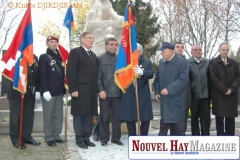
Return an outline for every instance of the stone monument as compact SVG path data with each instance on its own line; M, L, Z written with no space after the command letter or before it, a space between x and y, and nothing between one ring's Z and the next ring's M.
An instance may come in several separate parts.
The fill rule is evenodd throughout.
M122 33L123 17L123 16L118 15L113 9L111 2L108 0L92 0L92 5L87 15L86 23L84 31L89 31L93 33L95 40L93 46L91 50L98 55L99 55L105 52L105 40L110 37L115 37L120 43Z

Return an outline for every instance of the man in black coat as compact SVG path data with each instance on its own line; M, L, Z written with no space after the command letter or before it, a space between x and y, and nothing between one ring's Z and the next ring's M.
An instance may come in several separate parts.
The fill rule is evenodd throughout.
M35 98L39 100L40 100L40 96L38 79L38 59L34 54L34 58L35 60L33 64L34 65L28 66L28 80L27 85L26 92L24 95L24 100L23 104L24 104L23 114L22 135L23 145L22 143L21 149L25 149L26 147L24 143L30 144L35 146L39 146L40 142L35 141L32 136L33 124L34 120L34 116ZM19 123L21 99L21 93L13 88L13 82L10 82L8 93L7 97L8 97L9 101L10 115L10 137L14 147L18 148L19 128Z
M112 137L111 139L112 143L116 143L118 145L122 145L124 144L120 141L121 135L121 122L122 121L117 118L118 111L121 95L121 91L117 86L114 81L114 76L116 64L117 55L116 54L118 47L118 43L116 39L111 37L112 38L107 38L105 42L105 46L106 52L98 57L99 64L98 71L98 90L99 94L100 110L100 138L101 144L102 146L106 146L110 136L109 129L109 119L111 114L112 124Z
M64 81L64 69L62 65L62 60L59 52L57 48L58 46L58 38L53 36L49 36L46 41L47 49L46 54L42 54L39 59L39 76L41 91L43 96L42 99L43 114L44 130L45 137L44 138L48 146L54 147L58 143L62 143L66 142L60 137L62 131L63 119L63 95L65 94Z
M235 119L238 115L238 89L240 85L240 73L239 64L234 60L228 57L230 50L229 44L225 42L220 44L218 51L219 51L219 56L210 60L209 65L210 78L212 83L212 91L211 89L212 97L212 112L215 116L216 124L217 135L220 136L226 135L231 136L235 135Z
M137 43L138 54L139 52L138 64L139 65L134 68L135 73L140 77L137 80L139 103L140 118L141 124L140 129L141 135L148 135L148 133L150 122L153 118L153 115L151 99L149 84L149 79L151 79L152 78L154 73L152 68L152 64L151 60L148 59L143 57L143 49L141 45ZM130 135L128 136L137 135L136 126L137 116L136 101L135 88L133 84L127 88L126 93L123 94L121 100L119 108L118 118L127 122L128 134Z
M81 148L87 149L89 146L94 147L95 145L94 143L90 142L89 138L91 135L93 124L93 116L98 115L97 106L97 87L98 65L98 61L96 55L90 50L93 45L94 38L91 32L83 32L80 37L81 46L76 48L72 49L69 54L67 66L67 76L69 87L69 91L72 97L71 109L71 113L73 116L73 123L76 139L76 144Z

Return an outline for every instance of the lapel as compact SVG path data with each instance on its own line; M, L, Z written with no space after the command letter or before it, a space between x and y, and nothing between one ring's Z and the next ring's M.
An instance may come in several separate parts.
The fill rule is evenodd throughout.
M80 48L83 53L83 54L88 61L93 65L96 63L95 56L95 54L90 50L92 57L92 62L86 50L81 46L80 47Z

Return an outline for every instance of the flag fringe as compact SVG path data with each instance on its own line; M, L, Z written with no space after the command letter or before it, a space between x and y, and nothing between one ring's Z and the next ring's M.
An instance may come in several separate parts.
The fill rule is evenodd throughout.
M133 69L132 66L132 64L128 65L127 67L119 69L119 70L115 72L114 77L115 84L121 89L123 93L126 93L126 89L138 78L138 75L134 73L134 75L131 79L124 87L124 88L122 87L119 81L117 76L119 76L117 75L123 72L127 72L130 70L128 69Z

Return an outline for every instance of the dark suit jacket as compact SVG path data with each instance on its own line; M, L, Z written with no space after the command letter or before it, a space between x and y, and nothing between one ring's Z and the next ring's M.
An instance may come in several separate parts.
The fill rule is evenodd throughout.
M34 65L29 66L28 71L28 81L26 91L27 91L24 96L24 100L28 100L29 99L34 100L35 98L35 92L36 91L39 91L39 87L38 74L38 59L36 55L34 55L34 60L36 61L32 64ZM13 83L14 82L10 81L8 92L8 94L7 96L9 100L21 100L21 93L13 88ZM35 88L35 91L30 88L30 86L34 86Z
M72 49L69 54L67 66L67 76L69 88L69 92L71 93L77 91L78 91L78 97L72 97L71 110L71 114L76 115L96 115L98 114L97 109L97 85L98 65L98 61L96 55L92 52L91 51L92 57L92 62L84 48L81 45L80 47Z
M60 69L62 73L63 76L64 74L64 69L62 65L62 60L59 53L57 54L52 51L53 50L47 49L47 53L46 54L42 54L39 59L39 76L41 93L48 91L50 92L51 96L57 96L61 95L65 93L64 84L64 78L65 77L61 78L58 72L54 67L50 65L51 61L47 55L48 54L55 60Z

